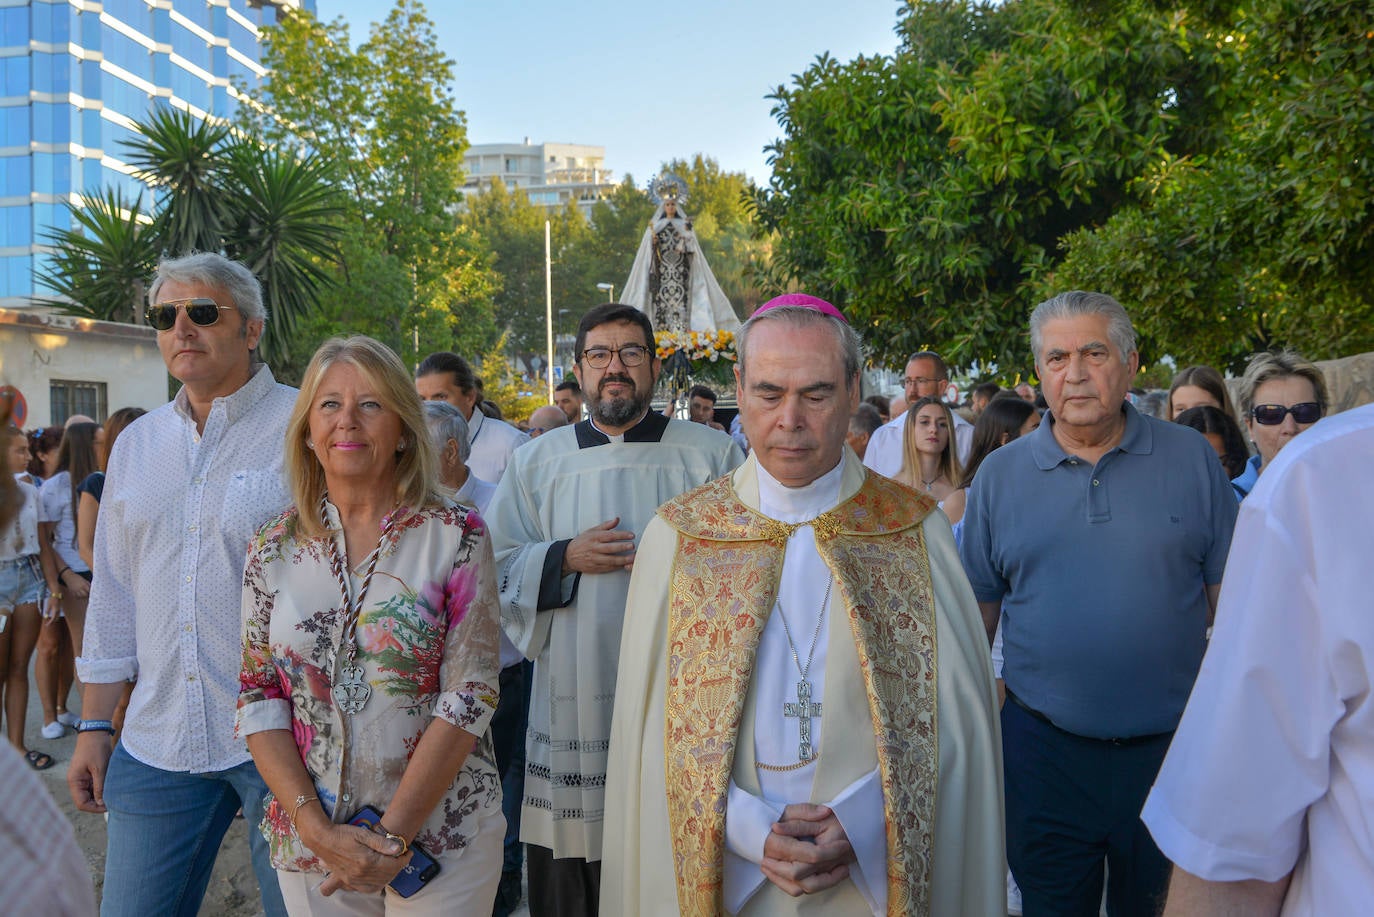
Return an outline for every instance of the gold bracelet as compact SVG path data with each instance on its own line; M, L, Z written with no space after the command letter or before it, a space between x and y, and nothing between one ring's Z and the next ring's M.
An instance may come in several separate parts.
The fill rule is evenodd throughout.
M405 856L410 851L410 843L403 837L391 832L379 822L376 825L376 833L382 834L387 840L395 840L401 844L401 851L394 855L397 857Z
M299 811L302 806L312 801L319 801L318 795L309 795L301 794L296 797L293 810L292 810L289 821L293 831L296 830L296 822Z

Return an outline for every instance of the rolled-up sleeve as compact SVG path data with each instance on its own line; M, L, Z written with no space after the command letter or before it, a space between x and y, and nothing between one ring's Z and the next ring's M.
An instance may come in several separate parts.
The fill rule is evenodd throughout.
M480 737L484 734L495 711L499 695L500 606L492 544L485 522L476 511L469 511L464 524L465 530L454 566L445 588L445 602L448 624L440 673L440 690L434 709L434 716Z

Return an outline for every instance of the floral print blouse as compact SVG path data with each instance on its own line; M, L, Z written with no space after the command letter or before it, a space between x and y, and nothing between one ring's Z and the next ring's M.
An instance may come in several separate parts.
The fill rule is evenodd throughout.
M498 699L499 611L492 550L485 524L476 511L451 504L416 512L403 508L394 511L358 621L356 664L362 666L373 693L361 712L349 717L339 712L331 690L347 655L339 649L347 612L326 539L297 539L299 516L295 506L259 529L248 554L243 588L244 642L237 721L239 735L289 728L322 804L335 823L347 822L364 804L385 810L431 717L437 717L480 737L479 743L414 840L433 855L466 849L484 816L500 811L501 789L487 726ZM325 871L321 862L298 838L288 818L295 800L277 800L269 795L261 830L269 843L274 867L289 871ZM324 507L339 553L344 551L340 520L327 500ZM350 575L350 595L356 595L368 563L365 558Z

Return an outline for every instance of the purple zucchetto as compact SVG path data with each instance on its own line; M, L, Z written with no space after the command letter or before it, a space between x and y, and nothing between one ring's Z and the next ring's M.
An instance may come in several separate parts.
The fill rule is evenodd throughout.
M770 309L786 306L808 308L836 318L848 324L847 319L839 309L828 302L817 297L801 293L790 293L775 297L756 309L754 315L761 313Z

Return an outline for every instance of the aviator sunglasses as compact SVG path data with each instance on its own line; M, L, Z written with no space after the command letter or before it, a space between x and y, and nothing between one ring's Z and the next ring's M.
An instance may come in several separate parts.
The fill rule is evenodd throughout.
M1278 404L1266 404L1256 405L1251 412L1255 421L1262 425L1278 425L1282 423L1286 415L1291 413L1296 423L1301 424L1312 424L1322 418L1322 406L1316 402L1296 403L1290 407Z
M183 308L191 322L198 326L212 326L219 320L220 310L236 308L231 305L221 305L209 298L198 297L186 299L166 301L148 306L145 313L145 318L148 325L159 331L168 331L175 325L177 309Z

